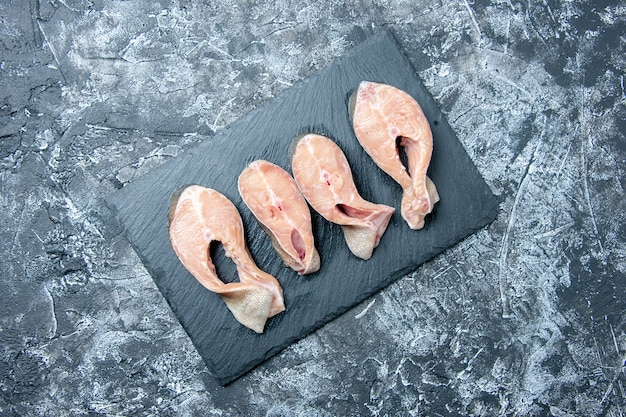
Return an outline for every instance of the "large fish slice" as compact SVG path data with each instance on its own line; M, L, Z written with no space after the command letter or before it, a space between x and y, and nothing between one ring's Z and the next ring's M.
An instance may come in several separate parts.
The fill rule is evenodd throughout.
M172 247L186 269L206 288L220 295L236 319L242 324L258 333L263 333L267 319L285 310L282 290L277 280L271 275L260 270L252 260L245 241L242 220L235 206L222 194L212 189L196 185L191 185L181 190L173 196L169 216L169 236ZM219 241L223 246L226 256L233 260L237 268L239 282L224 283L218 276L208 250L212 241Z
M292 163L292 171L299 188L311 206L326 219L334 223L341 225L347 245L353 254L362 259L369 259L388 225L394 209L385 205L372 203L365 200L360 196L354 183L350 167L342 150L330 139L324 136L316 134L307 134L297 139L293 146Z
M238 183L239 192L243 200L259 222L261 226L270 237L274 247L285 264L300 274L308 274L318 271L320 267L320 260L319 255L315 247L309 208L292 177L282 168L268 161L262 160L257 160L248 165L239 176Z
M356 137L365 150L379 167L401 185L403 192L401 207L401 214L412 229L420 229L424 227L426 215L432 211L435 203L440 200L435 185L426 174L430 162L433 146L432 133L428 122L419 104L406 92L389 85L363 81L350 99L350 112ZM399 147L403 148L407 158L408 170L404 165L400 156Z

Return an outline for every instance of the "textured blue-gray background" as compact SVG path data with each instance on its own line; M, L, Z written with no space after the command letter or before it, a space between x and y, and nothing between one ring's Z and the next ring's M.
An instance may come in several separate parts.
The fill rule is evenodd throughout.
M509 0L309 2L195 1L5 0L0 3L0 405L1 415L377 415L487 415L622 416L626 407L626 287L625 140L626 4L622 1ZM329 63L381 28L391 29L492 190L502 199L500 216L491 225L225 388L217 385L103 203L103 197L200 142Z

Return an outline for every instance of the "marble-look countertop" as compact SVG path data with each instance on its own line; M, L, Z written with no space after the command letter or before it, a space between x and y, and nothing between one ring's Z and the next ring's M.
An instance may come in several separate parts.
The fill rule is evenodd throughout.
M509 0L309 2L150 0L4 0L0 8L0 415L41 415L392 416L483 415L623 416L626 408L626 204L625 200L626 118L626 4L622 1ZM392 31L502 206L495 222L224 388L216 383L104 203L104 197L202 141L297 84L381 29Z

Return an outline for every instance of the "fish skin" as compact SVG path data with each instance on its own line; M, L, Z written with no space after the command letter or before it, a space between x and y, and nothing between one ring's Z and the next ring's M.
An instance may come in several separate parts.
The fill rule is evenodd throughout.
M258 268L252 259L246 244L242 220L235 206L223 195L215 190L197 185L190 185L173 194L170 207L168 232L171 245L183 265L205 288L220 295L236 319L245 326L258 333L263 333L267 319L276 315L285 310L282 288L274 277ZM223 246L225 253L236 264L239 281L226 283L219 278L210 257L209 248L212 241L219 241Z
M316 134L307 134L297 138L292 148L292 171L297 184L304 196L312 207L327 220L340 225L350 251L356 256L365 260L369 259L385 231L394 211L392 207L366 201L359 194L354 182L349 164L343 152L336 143L327 137Z
M436 186L426 174L431 160L433 145L432 133L428 121L418 103L407 93L393 86L363 80L350 99L349 110L355 134L361 145L379 167L401 185L403 192L401 204L401 214L411 229L422 229L425 224L425 216L432 211L439 198ZM401 161L397 146L398 137L400 146L404 148L408 161L408 170Z
M320 267L320 257L316 248L313 234L310 210L295 181L284 169L266 160L256 160L251 163L243 170L238 179L238 190L244 202L257 219L263 229L269 236L275 249L285 264L301 275L310 274L318 271Z

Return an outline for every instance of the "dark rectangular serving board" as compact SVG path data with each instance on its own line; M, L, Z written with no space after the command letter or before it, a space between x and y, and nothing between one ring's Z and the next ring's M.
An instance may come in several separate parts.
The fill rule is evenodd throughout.
M423 263L491 222L497 214L498 202L480 175L408 60L388 31L375 35L315 75L282 93L277 99L253 111L216 135L107 197L107 203L115 213L127 236L208 367L220 384L227 384L299 339L312 332ZM305 132L322 133L335 140L347 156L359 192L367 200L397 208L388 227L370 261L359 260L349 252L339 227L312 213L315 239L322 262L320 272L307 276L300 276L283 265L267 237L239 196L236 185L238 176L247 164L256 159L267 159L291 172L288 148L294 137ZM236 322L220 297L202 287L179 262L168 241L167 218L171 193L187 184L199 184L219 190L237 206L242 216L249 248L259 267L277 277L283 289L286 311L269 320L264 334L257 334ZM352 130L347 107L349 96L363 79L393 85L411 94L421 105L431 125L434 138L434 149L429 174L437 186L441 199L423 230L410 230L400 215L401 188L376 166L357 142ZM218 251L215 255L216 269L231 282L235 273L231 262Z

